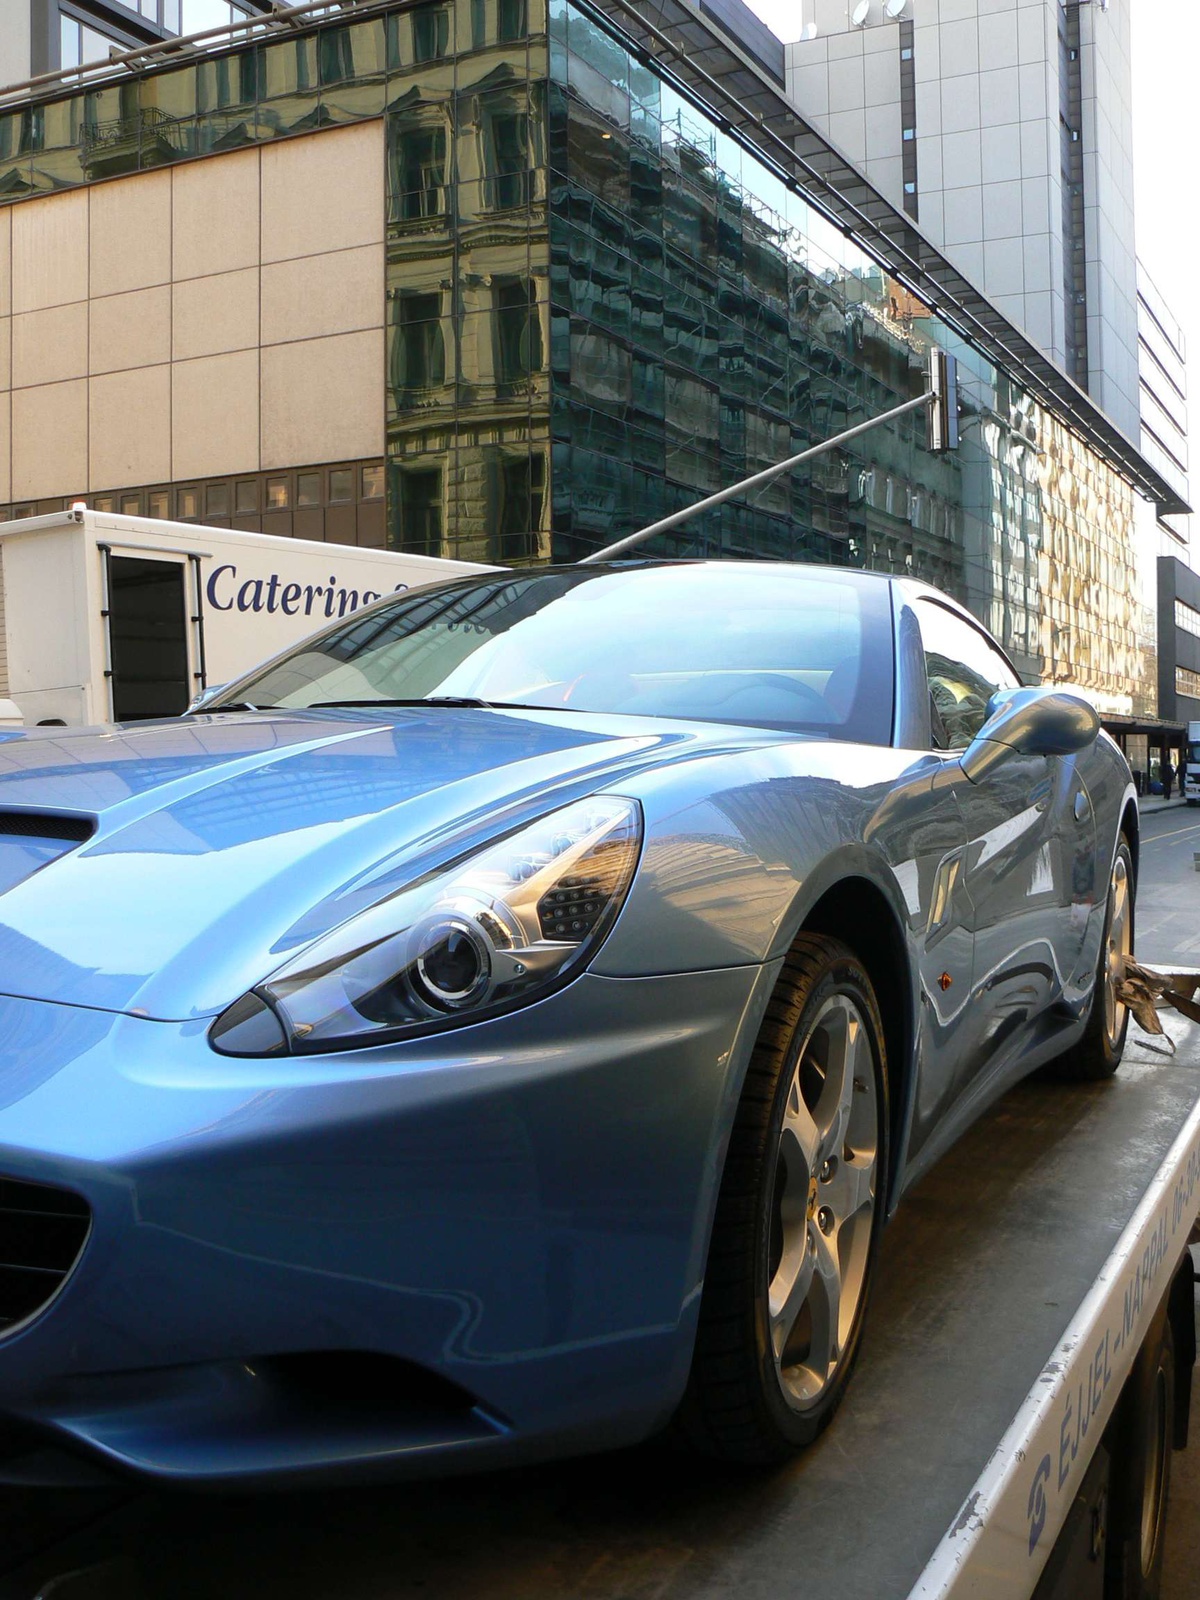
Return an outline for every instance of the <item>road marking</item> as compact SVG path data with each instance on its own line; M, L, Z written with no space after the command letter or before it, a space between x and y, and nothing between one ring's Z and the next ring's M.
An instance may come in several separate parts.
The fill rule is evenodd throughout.
M1200 832L1200 824L1194 826L1158 835L1143 838L1142 843L1147 844L1174 837L1178 837L1191 833Z

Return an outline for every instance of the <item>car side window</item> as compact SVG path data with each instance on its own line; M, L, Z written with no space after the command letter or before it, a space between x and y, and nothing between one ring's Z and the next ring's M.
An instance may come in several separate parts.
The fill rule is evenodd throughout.
M987 702L998 688L1019 688L1019 680L1004 657L982 632L947 607L933 601L919 599L917 606L923 641L930 698L933 747L950 750L966 749L985 721Z

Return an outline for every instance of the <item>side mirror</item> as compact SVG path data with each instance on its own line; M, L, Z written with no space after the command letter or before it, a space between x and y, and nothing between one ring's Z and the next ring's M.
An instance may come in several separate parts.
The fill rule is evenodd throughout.
M223 682L216 684L210 684L193 697L186 709L185 715L201 711L216 698L226 686Z
M1094 742L1101 724L1096 710L1078 695L1049 686L1000 691L988 703L986 720L961 758L961 767L970 781L978 783L1009 755L1068 755L1084 750Z

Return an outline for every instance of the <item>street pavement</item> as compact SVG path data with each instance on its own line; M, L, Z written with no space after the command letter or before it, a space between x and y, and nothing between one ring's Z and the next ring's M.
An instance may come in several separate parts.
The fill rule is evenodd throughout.
M491 1479L310 1495L278 1495L252 1499L153 1494L131 1488L0 1491L0 1600L235 1600L241 1596L285 1596L305 1600L389 1600L400 1594L487 1595L498 1600L538 1600L540 1593L621 1600L649 1600L670 1583L672 1538L667 1526L687 1513L701 1524L746 1492L651 1445L641 1450ZM1193 852L1200 852L1200 811L1158 801L1143 816L1136 950L1144 960L1200 967L1200 874L1193 867ZM1200 1589L1200 1383L1193 1406L1193 1448L1175 1457L1163 1600L1198 1600ZM149 1572L170 1574L165 1586L146 1587ZM503 1571L511 1555L515 1569L510 1580ZM606 1536L619 1526L621 1544Z

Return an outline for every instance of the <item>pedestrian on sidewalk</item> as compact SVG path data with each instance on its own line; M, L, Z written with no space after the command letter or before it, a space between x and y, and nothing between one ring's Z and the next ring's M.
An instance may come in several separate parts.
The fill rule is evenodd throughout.
M1165 756L1161 768L1161 772L1164 800L1169 801L1171 797L1173 783L1175 775L1175 769L1169 756Z

